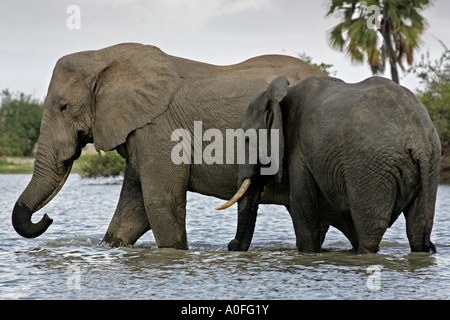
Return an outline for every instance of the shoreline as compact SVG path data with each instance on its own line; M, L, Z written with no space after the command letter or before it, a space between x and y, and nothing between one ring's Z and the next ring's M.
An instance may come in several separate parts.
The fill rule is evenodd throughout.
M34 164L35 157L0 157L0 174L33 174ZM80 165L82 162L83 154L79 159L74 162L71 172L74 173L81 173Z
M32 174L34 167L34 157L0 157L0 174ZM80 167L82 164L85 156L93 152L83 152L79 159L74 162L73 167L71 171L73 173L80 173L81 171ZM440 172L440 180L439 184L450 184L450 170L446 170Z

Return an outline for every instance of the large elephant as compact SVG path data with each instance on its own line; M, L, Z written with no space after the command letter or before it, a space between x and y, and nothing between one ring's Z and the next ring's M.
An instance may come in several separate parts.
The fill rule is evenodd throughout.
M220 208L226 207L238 200L238 225L236 238L229 243L229 250L248 250L255 226L258 204L265 185L278 180L289 180L291 200L285 203L293 220L298 250L306 252L319 252L330 224L343 232L351 242L354 249L361 253L375 253L387 228L392 225L401 213L405 214L407 234L412 251L436 251L430 239L433 221L439 174L439 163L441 152L440 140L426 109L413 93L389 80L378 77L373 77L356 84L350 84L334 79L312 77L290 88L288 79L279 76L270 84L266 91L256 96L251 102L243 119L243 129L277 129L281 131L278 143L283 159L279 159L280 167L276 175L261 175L261 163L250 164L248 160L239 166L238 184L247 190ZM258 153L249 144L250 153Z
M181 127L192 133L195 121L201 121L203 130L214 128L224 133L226 129L239 128L249 99L264 89L274 76L282 74L295 84L311 76L324 76L322 72L296 58L278 55L272 55L257 57L232 66L216 66L171 56L152 46L128 43L121 44L96 51L81 52L62 57L55 66L45 102L33 176L14 206L12 220L15 230L24 237L36 237L45 232L52 222L46 213L38 223L31 222L31 215L40 209L52 199L62 187L70 172L73 161L79 157L83 146L93 142L97 150L109 151L115 149L125 158L127 163L120 199L103 241L114 246L133 244L139 237L151 228L158 246L187 249L187 240L185 224L186 194L188 190L225 199L233 195L236 190L237 164L208 164L196 161L192 163L174 163L171 159L171 154L177 142L172 140L172 133ZM279 203L279 197L275 193L265 199L269 203Z

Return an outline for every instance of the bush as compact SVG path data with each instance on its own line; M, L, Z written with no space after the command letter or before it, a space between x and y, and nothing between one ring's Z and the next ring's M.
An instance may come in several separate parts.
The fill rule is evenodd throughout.
M421 56L421 61L417 63L410 69L420 80L423 87L417 91L417 95L427 108L441 140L442 148L441 171L450 171L450 50L442 41L441 44L445 50L439 59L431 61L429 54Z
M10 164L10 162L5 158L7 157L0 157L0 167L5 166Z
M82 178L114 177L120 176L124 174L125 168L125 160L115 151L110 151L112 152L102 153L100 157L97 153L87 153L83 155L80 159L80 174Z
M338 71L333 71L329 70L334 66L331 64L323 63L323 62L319 64L312 62L313 58L304 53L297 54L300 59L309 64L320 70L330 76L335 77L337 72Z
M12 94L7 90L3 90L1 96L0 119L0 156L32 156L34 148L39 136L43 105L42 103L28 95L21 93Z
M444 147L450 146L450 61L450 50L441 42L445 50L441 57L439 59L432 62L428 53L426 56L422 55L421 61L415 65L413 71L420 79L424 89L419 90L417 95L428 109L431 117L434 122Z

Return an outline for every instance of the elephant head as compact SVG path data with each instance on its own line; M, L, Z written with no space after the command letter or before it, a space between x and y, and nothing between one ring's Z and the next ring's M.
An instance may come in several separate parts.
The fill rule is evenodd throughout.
M32 179L15 204L12 215L12 224L16 231L24 237L33 238L44 233L53 221L45 214L37 224L31 221L31 215L47 204L61 189L70 172L73 161L80 156L82 147L93 141L97 150L109 151L124 143L131 132L152 122L165 111L180 85L180 78L169 57L155 47L136 44L122 44L100 50L75 53L59 59L54 69L45 102Z
M239 165L238 174L238 184L240 187L235 196L226 203L216 208L218 210L225 209L237 202L245 193L251 183L251 179L257 176L270 175L274 175L277 182L281 182L283 171L282 162L284 151L283 120L280 104L287 94L290 83L286 77L278 77L270 83L266 91L256 96L250 103L242 122L242 128L246 131L253 129L258 133L258 143L250 143L247 138L245 149L247 153L245 163ZM270 169L263 166L268 164L267 156L270 152L271 158ZM251 155L259 161L250 161ZM277 133L278 139L272 139L272 136ZM279 156L278 160L275 156ZM275 171L271 169L275 167ZM262 135L263 132L267 134Z

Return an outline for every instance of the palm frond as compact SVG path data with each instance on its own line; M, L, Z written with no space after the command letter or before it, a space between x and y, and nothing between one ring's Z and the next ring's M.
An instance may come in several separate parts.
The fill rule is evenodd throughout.
M396 58L389 60L403 68L403 58L409 64L413 63L414 51L421 45L421 36L427 25L425 18L419 12L431 4L431 0L332 0L327 15L340 14L341 22L328 33L329 44L332 48L342 52L344 48L353 63L360 63L366 60L371 68L372 72L376 74L385 70L386 59L390 56ZM384 36L381 38L378 33L367 26L368 14L366 8L372 5L379 6L382 19L382 28L378 31ZM393 51L389 53L385 41L389 41L389 46Z

